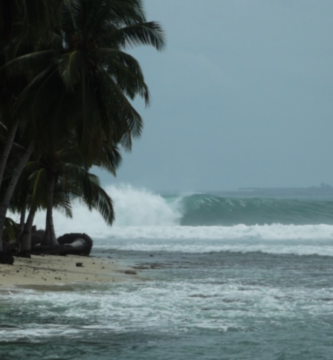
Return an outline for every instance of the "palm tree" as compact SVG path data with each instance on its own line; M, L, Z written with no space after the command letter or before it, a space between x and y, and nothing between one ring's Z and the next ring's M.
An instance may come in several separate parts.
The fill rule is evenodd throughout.
M57 42L59 47L51 50L35 52L14 60L6 68L8 72L17 74L26 69L34 69L38 75L29 84L18 100L22 112L31 114L30 118L34 126L29 122L26 130L43 135L47 134L47 144L50 149L64 129L75 129L82 152L87 158L96 157L96 152L101 151L102 145L105 141L113 145L120 142L127 149L131 149L132 137L141 135L142 119L129 101L137 95L142 96L148 106L149 100L149 92L140 66L136 59L124 51L130 46L140 44L152 45L158 50L164 47L164 37L160 26L155 22L147 22L142 7L141 0L68 0L64 9L62 27L62 40Z
M38 138L37 154L41 149L44 154L55 154L59 140L75 133L85 164L88 168L94 164L103 164L108 152L112 153L119 143L126 149L131 150L132 138L141 134L143 121L140 115L130 103L139 94L149 105L149 92L140 66L136 59L124 51L129 47L138 44L151 45L160 51L164 45L164 36L160 25L155 22L146 22L141 0L64 0L61 27L56 32L50 43L5 63L4 71L7 77L26 77L28 83L15 99L15 116L20 119L20 128L26 139ZM49 175L49 195L58 181L54 176ZM6 209L7 204L3 204L4 211L0 215L0 225Z
M60 16L62 8L62 1L54 0L16 0L14 1L1 1L0 6L0 66L7 66L7 64L23 54L27 54L37 50L52 41L54 30L59 28L60 20ZM2 148L0 156L0 186L3 191L3 178L7 162L23 116L17 113L17 100L19 95L26 86L29 76L18 74L13 77L2 77L1 81L0 96L0 118L1 124L7 129L7 135L5 140L2 144ZM0 209L0 252L2 249L2 233L8 207L20 174L33 151L35 143L31 140L27 143L25 152L18 162L11 175L11 180L6 191L4 196L1 200Z
M31 229L34 215L38 207L46 209L46 218L45 233L43 245L53 245L57 244L53 221L53 207L57 208L64 209L67 216L71 216L71 201L74 199L80 199L87 205L89 209L97 209L102 215L107 223L111 225L114 218L114 214L111 200L107 193L101 188L97 177L90 173L78 148L74 146L68 146L63 148L51 155L41 157L37 160L28 163L20 181L24 184L18 193L19 204L18 209L23 208L25 199L28 199L30 207L29 215L25 225L24 231L19 240L24 251L28 251L30 248ZM106 156L103 162L103 166L114 173L120 161L120 155L115 147L112 153L105 151Z
M97 209L108 224L112 224L114 216L112 201L108 194L101 188L97 177L78 165L69 163L63 163L58 167L57 180L55 188L51 193L51 198L48 193L50 189L46 186L49 182L48 177L48 171L46 167L37 162L32 162L27 165L30 171L34 169L24 184L28 184L29 192L29 213L24 226L23 230L18 238L21 252L29 252L31 249L31 233L34 217L37 209L46 209L47 214L46 219L46 229L43 241L43 245L53 246L57 244L53 223L53 208L63 211L67 216L72 217L72 209L71 202L77 199L87 205L90 210ZM61 171L66 171L66 173L61 173Z
M67 88L74 92L73 100L82 111L77 123L77 132L83 152L88 155L91 151L95 152L95 145L101 138L107 141L121 142L125 148L130 149L133 136L140 136L142 128L142 119L130 103L129 99L133 99L138 95L144 98L147 106L149 102L149 92L140 66L136 59L124 51L130 46L143 44L153 46L160 51L164 45L164 36L161 28L157 22L146 22L141 0L98 0L94 1L84 0L72 0L67 7L64 16L63 24L66 53L59 60L59 69L60 75ZM94 150L86 146L94 143Z

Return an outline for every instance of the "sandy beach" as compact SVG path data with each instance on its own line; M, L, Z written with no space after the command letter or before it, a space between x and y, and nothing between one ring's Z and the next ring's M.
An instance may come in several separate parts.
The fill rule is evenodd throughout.
M72 255L62 256L52 256L48 255L40 256L32 255L30 259L15 257L15 261L13 265L6 265L0 264L0 286L6 287L13 286L35 286L48 285L46 286L70 284L76 282L114 282L130 280L137 276L135 270L120 265L111 259L92 257L85 257Z

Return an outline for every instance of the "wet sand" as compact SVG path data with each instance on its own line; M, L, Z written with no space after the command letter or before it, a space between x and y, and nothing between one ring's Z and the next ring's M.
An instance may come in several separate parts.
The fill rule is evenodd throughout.
M40 256L32 255L30 259L15 257L14 265L8 265L0 264L0 285L5 287L14 286L66 285L78 282L104 282L116 282L130 280L137 277L133 269L120 265L111 259L92 257L85 257L72 255L62 256L52 256L48 255Z

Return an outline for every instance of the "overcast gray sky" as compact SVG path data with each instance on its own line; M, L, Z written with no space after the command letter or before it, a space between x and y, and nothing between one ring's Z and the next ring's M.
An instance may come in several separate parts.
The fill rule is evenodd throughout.
M333 0L144 0L148 19L159 21L165 30L167 37L167 47L162 53L147 47L137 48L130 52L135 55L142 65L152 96L151 106L145 110L142 100L134 103L146 121L142 137L134 143L132 154L125 155L116 179L105 173L100 173L103 183L125 183L158 191L235 190L241 187L285 187L318 185L322 182L333 183Z

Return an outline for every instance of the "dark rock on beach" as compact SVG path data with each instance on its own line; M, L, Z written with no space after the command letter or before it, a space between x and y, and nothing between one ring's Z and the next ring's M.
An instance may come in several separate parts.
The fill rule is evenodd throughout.
M133 270L125 270L124 273L130 275L137 275L137 272Z
M57 239L58 243L61 245L65 245L66 247L66 253L68 254L72 254L83 255L88 256L90 253L92 248L93 242L92 240L87 234L83 233L67 233L69 234L65 234Z
M93 241L87 234L83 233L69 233L63 235L57 239L58 243L57 245L48 246L41 244L43 239L44 231L39 230L39 231L34 232L32 236L33 240L32 242L33 246L33 253L41 254L58 255L65 255L69 254L76 255L89 256L93 245Z

